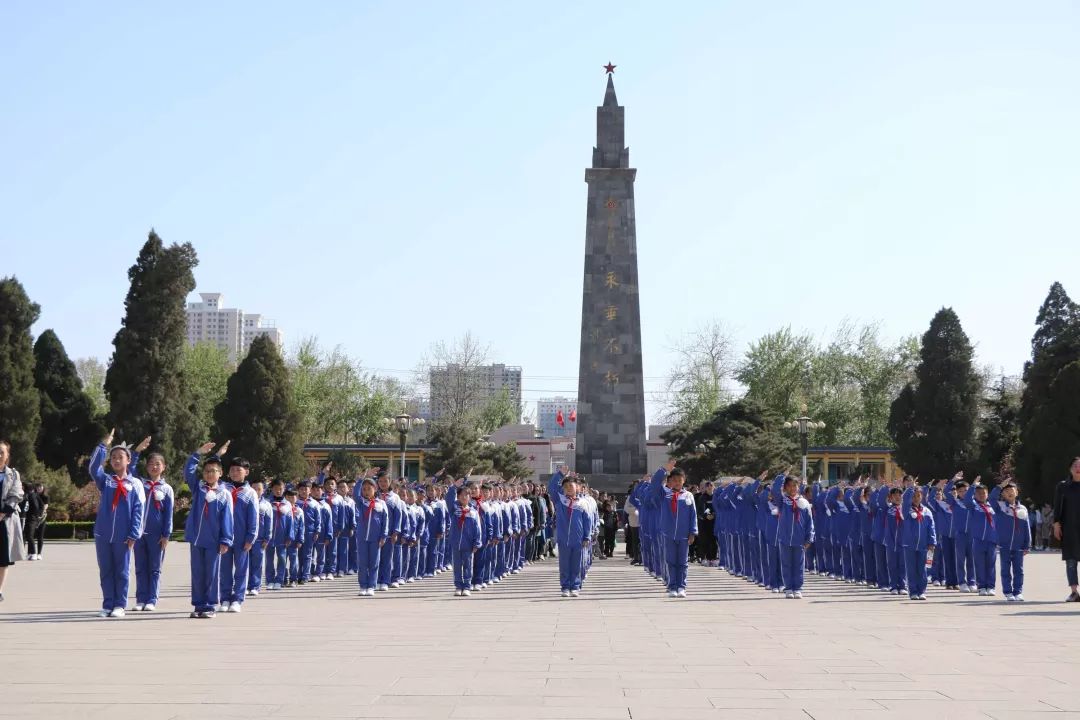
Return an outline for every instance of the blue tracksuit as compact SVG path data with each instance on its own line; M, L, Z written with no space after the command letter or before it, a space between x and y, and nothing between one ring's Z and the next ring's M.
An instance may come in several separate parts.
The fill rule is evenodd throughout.
M169 484L162 479L158 481L144 480L145 511L143 533L135 545L134 552L136 579L136 602L142 604L158 604L159 598L161 572L165 551L161 546L161 541L170 539L173 528L174 492Z
M560 574L560 584L563 591L580 590L581 584L582 555L583 545L588 541L591 530L590 522L585 511L577 505L577 498L567 498L562 489L563 474L560 470L554 474L549 482L549 495L555 505L556 535Z
M319 507L320 517L320 532L318 540L314 544L313 574L320 578L331 573L333 562L332 553L336 551L336 529L334 525L333 510L324 496L316 501Z
M266 575L267 583L280 584L284 585L287 581L287 558L294 535L293 527L294 511L292 504L280 497L273 497L270 501L272 512L272 518L268 524L268 543L266 555ZM295 546L291 549L295 552Z
M360 493L360 485L355 490L358 497L355 534L357 546L357 571L359 587L363 590L371 589L377 587L381 552L389 536L390 522L390 514L387 504L382 500L374 497L370 500L364 499Z
M1020 503L1010 504L1000 498L1001 488L995 487L990 494L989 501L997 511L997 542L999 549L1003 593L1007 596L1022 594L1024 581L1024 556L1030 548L1031 535L1027 509Z
M256 592L262 589L266 552L269 542L272 525L274 518L274 508L266 496L260 498L257 506L258 522L258 533L249 555L249 569L247 587L248 592Z
M235 486L231 483L225 483L225 488L230 491L233 503L233 542L228 550L221 557L220 584L221 603L243 603L246 593L249 576L250 551L258 534L258 512L259 498L255 491L246 483Z
M334 574L339 577L345 575L348 570L349 534L355 521L355 514L352 505L342 496L335 494L332 503L333 519L336 537L334 555Z
M347 498L347 503L349 507L348 513L352 514L346 518L348 531L347 548L347 554L348 558L346 566L347 567L346 574L356 574L358 567L357 543L355 533L357 521L357 505L354 497Z
M916 597L925 594L927 583L926 557L928 549L937 545L937 539L934 515L928 507L921 505L917 507L913 506L914 487L906 489L902 497L902 505L903 521L901 533L901 540L904 550L908 592L910 597Z
M662 467L653 474L650 492L659 509L660 532L663 539L664 555L668 570L668 579L667 586L669 591L686 590L687 580L689 537L696 536L698 532L697 513L693 495L687 491L681 490L677 493L664 485L669 473Z
M99 579L103 598L102 609L110 611L126 607L129 588L131 550L128 546L128 541L136 542L142 534L145 511L144 485L129 474L121 478L114 475L108 475L101 467L108 457L108 449L100 443L92 455L89 467L90 474L100 492L100 499L94 527L95 546L99 568Z
M474 582L472 576L473 561L471 557L481 549L483 542L479 517L475 510L468 506L463 506L458 509L455 515L450 517L449 546L451 552L455 587L458 590L470 589Z
M307 512L298 497L291 510L292 524L287 549L288 565L287 580L291 583L302 582L304 577L301 560L303 556L307 531L306 530ZM310 549L307 555L310 559Z
M953 511L953 532L954 560L957 578L957 584L963 586L975 586L976 582L975 575L972 539L970 531L970 514L966 503L969 499L973 499L974 491L974 486L969 486L966 496L959 498L955 497L953 492L954 482L950 479L946 484L944 494Z
M935 566L941 560L941 575L939 579L946 587L953 588L958 585L956 571L954 529L954 521L956 516L950 503L943 497L935 498L928 503L935 515L935 522L938 538L938 545L935 555Z
M880 590L891 590L891 583L887 550L888 538L888 529L890 522L890 509L888 503L888 486L881 486L871 494L870 506L873 515L872 536L871 534L875 555L875 564L877 572L877 585Z
M783 494L784 475L780 474L774 479L771 492L773 496L779 498L778 511L777 539L781 573L785 592L800 592L804 583L805 563L805 546L815 541L815 531L811 507L811 503L798 495L793 499Z
M993 590L996 585L997 545L998 536L997 527L997 514L989 500L983 503L974 500L974 486L965 496L963 502L968 509L969 519L969 528L977 587L981 590Z
M870 506L863 498L863 490L856 487L852 495L852 506L856 514L858 526L857 534L859 546L858 551L862 559L862 575L861 579L869 585L875 585L877 581L876 564L876 556L872 539L874 517ZM857 576L855 580L861 580Z
M323 516L321 503L310 496L305 500L298 499L297 504L303 512L303 538L299 549L300 573L300 582L306 582L311 580L315 559L315 547L320 544L322 535L322 522Z
M431 524L432 532L427 565L425 569L425 575L433 575L435 571L443 567L444 561L446 522L446 504L440 500L434 500L429 503L428 508L431 514Z
M834 574L831 540L831 526L827 503L829 491L819 481L814 483L812 497L812 515L815 525L815 535L814 550L817 569L819 573Z
M401 561L401 547L399 543L404 511L404 504L396 493L392 491L378 493L379 498L383 501L387 508L388 514L388 543L380 554L380 564L378 578L378 585L390 585L395 579L396 573Z
M231 492L220 483L212 489L196 478L200 456L194 453L189 459L184 470L185 479L191 492L192 504L185 526L185 539L189 544L191 570L192 604L197 612L212 611L220 602L220 546L231 546L233 542L233 509Z

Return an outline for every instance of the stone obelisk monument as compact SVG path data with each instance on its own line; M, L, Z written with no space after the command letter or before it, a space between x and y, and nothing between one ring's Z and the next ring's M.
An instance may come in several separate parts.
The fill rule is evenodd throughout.
M607 85L603 103L597 110L597 139L590 168L585 171L588 194L580 355L576 449L576 470L597 487L623 492L630 481L646 473L645 421L634 196L635 169L629 167L629 151L624 142L624 108L618 105L612 75L615 65L607 64Z

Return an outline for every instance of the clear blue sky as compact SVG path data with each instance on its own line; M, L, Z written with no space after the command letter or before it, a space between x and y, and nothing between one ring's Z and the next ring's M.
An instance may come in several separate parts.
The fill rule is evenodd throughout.
M36 330L54 327L72 355L108 357L121 318L127 271L152 225L167 242L191 241L199 251L198 289L225 292L229 303L276 319L290 343L307 334L345 347L371 367L412 369L431 341L471 331L492 345L494 359L524 366L526 399L576 390L586 186L584 182L608 60L613 61L637 183L638 237L647 390L660 389L672 338L714 316L729 324L742 344L783 325L826 335L843 319L881 322L888 337L922 332L939 306L955 307L983 362L1017 373L1026 359L1036 311L1054 279L1080 297L1075 275L1080 251L1080 6L1073 2L741 3L284 3L47 3L13 0L0 4L0 69L4 88L0 124L0 274L17 274L44 312Z

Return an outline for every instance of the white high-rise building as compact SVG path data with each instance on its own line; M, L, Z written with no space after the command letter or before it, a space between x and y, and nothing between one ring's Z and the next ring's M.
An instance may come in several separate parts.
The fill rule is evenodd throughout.
M459 365L450 364L445 366L431 367L429 375L430 416L435 420L466 410L478 409L505 390L520 412L522 393L521 385L522 367L493 364L466 369Z
M254 339L261 335L267 336L280 348L284 341L283 334L272 322L266 321L258 314L244 314L242 310L223 307L223 295L219 293L199 293L202 301L189 303L186 312L188 345L193 346L200 342L209 342L228 351L230 360L235 363L246 353Z
M541 399L537 401L537 426L542 432L544 438L566 437L570 438L575 437L577 424L576 419L577 401L560 396L552 398ZM563 419L563 426L559 425L557 421L560 411ZM573 412L574 418L570 419Z

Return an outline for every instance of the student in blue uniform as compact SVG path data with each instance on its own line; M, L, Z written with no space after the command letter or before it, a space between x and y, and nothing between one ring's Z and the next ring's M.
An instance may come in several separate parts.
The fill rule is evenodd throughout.
M934 515L923 503L923 489L915 484L905 490L902 496L903 523L902 528L902 543L905 555L905 563L909 600L926 600L927 574L926 560L928 552L933 552L937 542Z
M337 543L336 562L336 576L340 578L353 573L352 567L355 559L350 552L355 553L354 535L356 522L356 511L355 500L350 496L348 483L343 479L338 479L336 487L341 506L341 527Z
M133 610L153 612L159 602L161 574L165 553L173 529L174 491L163 476L166 468L164 457L160 452L153 452L147 458L146 466L148 479L143 481L145 508L143 531L134 548L136 579L136 603Z
M311 484L311 499L316 504L319 514L319 538L314 542L312 582L319 582L328 579L327 568L332 566L333 560L330 556L330 547L333 543L336 550L335 529L333 522L333 512L331 506L324 495L324 485L318 479Z
M947 490L941 485L940 481L936 481L932 490L932 499L928 504L935 515L935 522L938 539L938 544L935 554L935 567L940 560L940 582L947 589L954 590L958 589L954 543L956 515L945 494L952 491Z
M257 536L250 552L247 591L247 596L258 596L263 587L263 582L266 554L269 544L272 525L274 521L274 509L264 491L265 485L262 480L255 480L249 484L259 498L257 506L258 524Z
M293 507L285 495L285 484L280 478L276 478L271 482L270 495L268 502L271 507L271 517L268 522L267 532L268 542L266 550L266 589L271 590L281 590L287 581L288 570L287 560L290 549L295 550L292 546L293 530Z
M215 446L212 442L203 445L192 454L185 467L184 476L191 494L192 503L185 527L185 540L189 543L191 567L192 604L194 609L190 617L203 619L214 618L220 599L220 558L233 544L233 510L231 493L220 484L223 464L217 455L208 457L203 464L201 483L198 478L199 460Z
M663 541L664 557L668 567L668 597L686 598L689 545L694 543L698 530L696 506L692 494L684 490L685 472L680 468L675 467L675 460L670 460L666 465L657 470L652 479L650 492L659 509L660 531Z
M903 511L902 504L903 492L900 487L890 487L888 492L887 501L885 539L886 559L889 577L889 592L898 595L904 595L907 590L907 580L904 559L903 536Z
M225 612L240 613L246 594L249 572L250 554L258 534L258 494L247 484L251 465L243 457L234 457L229 461L228 482L224 485L231 495L233 511L233 544L221 557L220 583L221 607ZM229 446L227 441L220 452L224 453Z
M398 587L394 580L396 566L400 566L400 547L399 543L404 505L397 493L392 489L389 474L382 470L375 470L378 496L387 507L389 516L388 537L386 545L380 553L380 564L377 591L388 591L391 586Z
M447 507L445 502L442 498L443 494L443 488L436 484L429 493L428 504L432 532L429 553L425 574L427 578L443 572L446 534L446 513Z
M360 596L374 596L378 581L381 553L389 536L390 516L386 503L377 497L375 481L366 475L358 486L360 495L356 498L357 514L355 533L357 548L357 571Z
M784 585L785 597L791 599L801 599L805 568L805 550L815 541L815 533L811 505L801 494L798 479L781 473L773 481L772 492L774 496L780 497L777 538L781 572Z
M973 495L973 490L963 478L963 473L959 471L946 485L944 494L953 511L953 534L954 560L959 591L963 593L973 592L977 590L975 576L972 537L970 530L971 514L965 499L970 491Z
M969 530L971 538L977 589L980 596L992 596L996 594L997 538L998 540L996 513L989 500L988 489L976 479L962 500L969 512Z
M285 493L285 498L291 507L292 519L290 532L287 547L288 567L286 583L286 587L294 587L303 582L304 571L302 563L304 546L307 539L306 526L307 512L301 504L298 488L289 487Z
M590 528L586 514L578 505L578 488L575 478L565 475L565 468L560 468L549 481L549 495L555 504L556 534L560 574L561 597L579 597L581 586L582 552L589 539Z
M321 504L311 495L312 489L310 481L304 480L297 484L297 499L296 503L303 515L300 527L303 531L301 543L299 547L299 577L293 577L291 582L302 584L312 581L315 577L314 573L315 549L320 544L323 512Z
M142 534L145 509L144 485L129 474L131 452L125 444L110 448L114 431L110 431L91 456L89 472L101 495L94 528L94 535L103 601L99 617L123 618L127 604L132 550ZM110 469L108 473L101 468L107 457ZM139 447L144 450L149 443L148 437Z
M346 479L346 492L345 496L349 503L353 514L351 521L351 531L348 538L348 561L346 574L356 574L358 570L357 542L355 532L357 521L356 515L358 508L356 501L356 480L352 479Z
M1024 559L1030 548L1031 534L1027 508L1018 502L1018 487L1010 478L1006 478L991 491L989 499L997 514L997 542L999 550L1003 595L1007 602L1023 602L1024 568Z
M448 544L452 560L455 590L455 596L469 597L472 585L473 556L479 552L483 545L483 541L479 517L469 500L470 492L468 488L451 486L447 493L447 501L453 493L454 502L448 502L448 510L453 509L450 521Z

